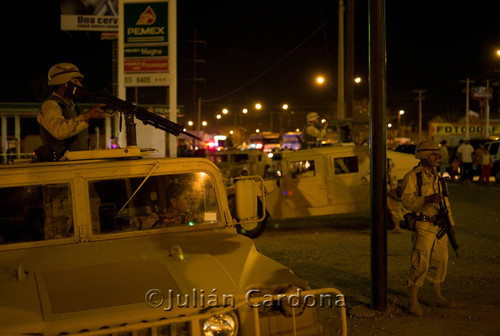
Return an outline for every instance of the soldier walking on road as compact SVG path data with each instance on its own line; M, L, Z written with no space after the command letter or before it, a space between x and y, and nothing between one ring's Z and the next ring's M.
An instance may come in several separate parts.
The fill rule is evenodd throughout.
M447 234L439 239L436 235L440 229L436 223L439 219L440 209L443 204L447 207L450 221L453 226L454 224L450 209L448 197L443 197L442 189L437 168L440 164L440 146L430 141L425 141L418 144L416 148L416 158L420 160L420 164L405 175L403 183L402 196L401 198L404 206L415 215L416 223L412 237L413 245L411 255L411 266L408 279L409 293L409 314L422 317L423 313L418 301L418 291L423 285L425 278L432 284L436 306L446 308L456 307L455 302L442 297L440 285L445 279L448 261L448 239Z

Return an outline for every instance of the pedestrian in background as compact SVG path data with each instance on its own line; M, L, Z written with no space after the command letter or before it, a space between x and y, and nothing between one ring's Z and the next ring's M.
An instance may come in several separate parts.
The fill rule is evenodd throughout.
M462 182L472 183L473 175L474 177L473 162L473 157L474 149L469 140L465 139L462 144L461 143L457 149L457 154L460 159L461 163L461 178Z
M446 171L447 173L447 171L449 164L449 155L447 145L447 140L442 140L440 143L440 150L441 160L440 171L442 177Z
M490 174L491 176L492 159L490 154L483 144L481 143L479 148L481 151L481 163L480 161L481 172L479 180L479 183L487 185L489 184Z
M423 312L418 302L418 293L426 277L433 287L434 299L436 306L446 308L456 307L456 303L447 299L441 294L441 283L445 280L448 262L448 238L446 234L438 240L437 235L440 229L436 224L442 205L447 207L451 224L454 225L448 198L443 196L442 187L437 169L440 164L440 146L427 140L417 144L415 157L420 160L419 165L407 173L404 178L401 197L404 207L410 211L416 220L412 237L413 245L410 259L411 265L408 278L409 296L409 304L408 309L410 314L416 316L422 316Z
M485 148L483 143L479 143L478 148L474 151L473 158L473 163L476 175L481 176L482 172L482 167L481 169L482 163L482 159L484 151L484 147Z
M393 224L394 224L393 233L398 233L400 234L405 232L401 227L401 222L404 222L404 217L405 210L401 204L401 200L397 192L397 177L394 171L395 169L395 165L392 159L387 158L387 205Z

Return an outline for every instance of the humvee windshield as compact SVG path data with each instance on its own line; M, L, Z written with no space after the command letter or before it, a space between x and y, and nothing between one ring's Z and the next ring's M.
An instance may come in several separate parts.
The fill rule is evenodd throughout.
M192 226L200 224L217 222L220 218L216 198L215 190L208 175L204 173L191 173L170 175L153 176L146 179L142 177L117 179L91 182L89 186L89 193L91 200L94 194L100 201L98 217L100 233L106 233L163 228L177 226Z
M220 222L220 215L215 190L209 175L201 172L146 177L121 178L92 181L88 182L90 215L93 234L102 234L185 226L189 227ZM69 238L74 236L74 191L69 183L58 183L0 188L0 244Z

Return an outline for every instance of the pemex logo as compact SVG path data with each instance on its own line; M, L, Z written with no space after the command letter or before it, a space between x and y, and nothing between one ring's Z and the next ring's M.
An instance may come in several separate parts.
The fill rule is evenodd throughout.
M136 25L152 25L156 20L156 15L151 6L148 6L141 14L137 22L136 21Z

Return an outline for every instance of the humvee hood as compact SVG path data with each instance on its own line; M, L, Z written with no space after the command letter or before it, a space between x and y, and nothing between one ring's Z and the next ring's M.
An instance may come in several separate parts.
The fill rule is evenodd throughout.
M1 255L2 263L10 266L0 269L0 325L38 324L62 322L97 312L107 315L108 321L117 315L117 308L122 312L151 313L151 309L157 309L159 315L169 316L185 314L186 309L203 309L216 304L215 300L230 297L238 301L244 299L246 291L281 283L285 286L289 282L306 287L305 283L297 284L297 280L287 268L257 252L251 240L245 236L226 233L222 231L205 235L198 232L184 233L175 233L53 246L47 246L22 250L3 251ZM117 323L123 317L117 316Z

